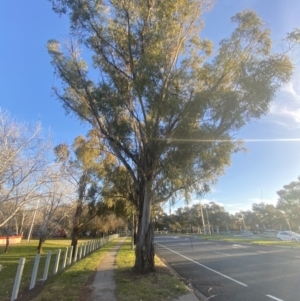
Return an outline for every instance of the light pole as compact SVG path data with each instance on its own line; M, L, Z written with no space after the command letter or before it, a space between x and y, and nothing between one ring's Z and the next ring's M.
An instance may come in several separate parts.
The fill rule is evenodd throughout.
M200 204L200 208L202 220L203 226L204 235L206 235L206 231L204 217L203 213L202 204Z
M211 230L209 220L207 209L208 208L205 208L206 212L207 220L209 232L210 236L211 234Z
M242 212L240 213L242 218L244 229L246 232L246 226L243 214Z

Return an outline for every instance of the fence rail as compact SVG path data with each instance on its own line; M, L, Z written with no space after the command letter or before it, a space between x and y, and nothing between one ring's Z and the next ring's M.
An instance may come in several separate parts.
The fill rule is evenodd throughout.
M64 253L62 262L61 267L62 270L73 263L84 258L92 252L100 248L104 245L113 240L119 237L119 234L113 234L115 235L110 235L103 238L87 241L89 242L78 245L77 246L74 252L73 251L73 246L66 248ZM49 275L49 268L52 257L55 260L53 273L51 274L54 275L58 273L61 253L61 249L58 249L55 255L55 259L50 250L47 254L43 275L42 281L46 281ZM15 279L12 293L11 297L11 301L13 301L17 299L23 272L26 261L25 257L19 259L18 267ZM34 288L36 283L36 279L39 267L40 259L40 254L37 254L35 258L33 269L31 275L31 279L29 289L30 290ZM72 257L73 254L75 255ZM0 268L1 271L1 265Z

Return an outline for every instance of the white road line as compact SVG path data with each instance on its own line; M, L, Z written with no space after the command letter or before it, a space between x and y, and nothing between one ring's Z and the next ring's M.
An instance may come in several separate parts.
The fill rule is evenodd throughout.
M215 251L212 251L215 253L227 256L231 256L231 255L219 252Z
M284 300L277 298L271 295L265 295L268 297L274 300L279 301L284 301Z
M235 248L246 248L246 246L243 246L239 244L233 244L232 247Z
M298 256L294 256L299 259L300 259L300 257Z
M257 253L267 253L264 251L257 251Z
M248 287L248 285L234 279L228 276L210 268L204 265L189 258L177 252L162 245L157 243L157 245L158 245L178 255L196 264L209 270L226 278L243 286Z

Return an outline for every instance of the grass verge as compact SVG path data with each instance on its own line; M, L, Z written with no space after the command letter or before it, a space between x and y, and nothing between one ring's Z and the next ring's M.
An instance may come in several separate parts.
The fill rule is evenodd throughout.
M174 275L169 270L158 257L155 257L155 264L157 272L141 275L136 274L131 271L134 264L135 257L134 250L131 250L131 246L130 239L126 239L124 243L119 250L116 261L117 268L115 277L116 281L117 293L118 300L131 301L154 301L152 300L160 301L171 300L184 294L189 291L185 285Z
M37 241L23 242L19 245L10 246L9 253L0 255L0 263L3 267L0 273L0 300L6 301L10 300L15 275L19 258L25 257L26 259L18 300L23 301L46 301L58 300L62 301L71 300L73 301L88 300L82 295L89 290L89 278L93 276L96 268L101 260L109 249L118 242L118 239L103 246L102 248L95 251L86 257L69 266L64 270L59 271L55 276L51 276L53 269L55 256L52 256L49 272L49 277L45 283L38 280L42 278L43 270L45 263L46 253L51 250L53 255L58 248L61 248L63 253L64 248L70 246L70 240L50 240L45 242L43 249L44 254L41 257L40 266L37 277L37 285L33 290L29 291L29 286L31 274L36 253ZM85 241L79 241L80 244Z
M300 243L298 242L279 241L278 242L276 238L272 237L268 237L258 236L254 235L253 237L244 237L224 235L214 235L210 236L198 235L194 237L198 237L202 239L212 240L216 240L228 242L239 243L249 243L258 245L273 246L283 246L287 247L300 248Z

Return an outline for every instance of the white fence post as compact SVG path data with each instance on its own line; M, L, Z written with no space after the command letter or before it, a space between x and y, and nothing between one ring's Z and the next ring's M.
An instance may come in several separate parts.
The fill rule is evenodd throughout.
M85 243L83 243L82 248L82 259L85 255Z
M24 258L19 259L19 261L16 276L14 283L11 299L11 301L13 301L17 299L18 294L21 281L23 271L26 259Z
M49 251L47 253L46 261L45 265L44 272L43 276L42 281L46 281L48 276L49 267L52 253L53 252Z
M37 273L40 259L40 254L37 254L35 257L34 265L31 277L31 280L29 290L33 289L34 287L35 286Z
M72 262L72 256L73 250L73 246L71 246L70 248L69 257L68 264L69 266Z
M54 267L53 273L54 275L57 274L59 263L61 253L61 249L58 249L56 255L56 257Z
M76 262L77 261L78 249L78 243L75 247L75 252L73 262Z
M82 257L83 244L82 246L82 244L78 247L80 248L79 251L79 261Z
M63 261L62 265L62 269L65 269L67 260L68 250L68 246L65 250Z

